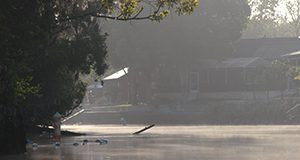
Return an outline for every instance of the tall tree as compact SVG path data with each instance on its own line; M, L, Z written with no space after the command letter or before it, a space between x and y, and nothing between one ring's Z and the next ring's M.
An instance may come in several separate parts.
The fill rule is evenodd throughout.
M279 26L280 24L278 23L279 19L277 12L277 7L279 6L280 0L249 0L249 4L251 8L251 15L250 20L247 26L247 29L243 32L243 36L247 38L262 37L274 37L278 35Z
M254 19L260 21L269 20L273 20L274 22L277 18L276 13L277 12L276 9L277 8L279 4L279 0L249 0L249 4L252 10L252 14L251 19Z
M285 23L290 24L294 32L294 36L298 37L299 35L300 37L300 0L287 0L285 7L286 7L287 11L287 13L285 17Z

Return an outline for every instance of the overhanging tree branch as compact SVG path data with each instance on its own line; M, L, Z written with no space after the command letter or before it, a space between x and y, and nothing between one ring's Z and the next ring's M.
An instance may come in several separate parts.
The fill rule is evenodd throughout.
M99 10L94 11L82 14L81 15L71 16L67 18L60 20L61 23L68 21L70 21L83 18L90 16L94 17L101 18L109 19L122 21L137 20L141 20L152 19L150 18L155 17L159 16L157 15L162 8L164 4L163 2L160 2L157 8L152 14L148 14L147 16L143 16L139 17L140 15L144 10L143 6L136 14L131 16L132 17L121 17L123 16L122 12L120 15L116 16L112 16L105 14L100 13Z

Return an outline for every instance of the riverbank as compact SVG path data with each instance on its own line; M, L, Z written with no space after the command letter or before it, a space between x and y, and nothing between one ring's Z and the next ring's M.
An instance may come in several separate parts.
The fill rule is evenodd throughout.
M300 105L297 100L283 100L277 99L270 101L225 101L205 101L179 105L162 105L158 106L142 104L138 105L115 105L111 106L91 105L84 106L85 111L73 118L63 123L66 124L121 124L125 122L129 124L143 125L146 124L177 125L293 125L300 124Z

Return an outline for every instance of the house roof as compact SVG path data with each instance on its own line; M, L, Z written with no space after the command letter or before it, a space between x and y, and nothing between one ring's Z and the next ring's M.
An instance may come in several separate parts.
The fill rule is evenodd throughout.
M261 38L259 39L241 39L235 46L235 50L233 56L236 57L259 57L265 59L274 59L279 58L283 55L298 51L300 51L300 39L298 38Z
M270 67L272 63L259 57L248 57L246 58L230 58L220 62L221 61L211 60L202 60L199 66L197 67L204 68L243 68L262 67Z
M260 67L267 67L271 65L271 63L270 62L263 59L259 57L255 57L251 58L234 58L228 59L220 63L219 66L221 68L243 68Z
M122 77L128 73L128 69L130 68L126 67L122 69L104 78L103 80L111 80L118 79Z
M298 56L296 57L300 56L300 51L295 51L297 52L293 52L288 54L282 55L282 57L294 57Z

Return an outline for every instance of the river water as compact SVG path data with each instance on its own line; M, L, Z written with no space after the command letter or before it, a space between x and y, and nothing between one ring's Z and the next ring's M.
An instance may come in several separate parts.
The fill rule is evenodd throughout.
M72 131L88 133L84 136L72 137L63 137L62 142L60 147L56 147L49 142L41 142L37 148L28 147L28 151L24 156L18 157L7 157L3 159L49 160L147 160L299 160L300 154L300 126L156 126L138 135L131 134L145 126L130 126L108 125L65 125L62 129L67 129ZM100 138L108 140L108 144L101 145L94 141ZM84 145L82 144L85 139L89 141ZM78 143L78 146L74 146L73 143Z

